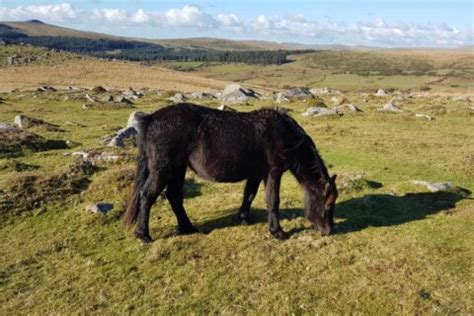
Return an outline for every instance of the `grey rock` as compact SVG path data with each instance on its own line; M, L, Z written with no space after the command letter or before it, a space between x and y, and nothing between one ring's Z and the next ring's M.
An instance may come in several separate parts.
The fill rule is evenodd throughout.
M471 101L469 96L456 96L455 98L454 96L452 100L455 101L464 101L469 102Z
M297 100L306 100L314 98L314 96L310 91L309 89L303 87L299 87L297 88L293 88L283 92L278 93L276 97L276 102L280 103L283 102L287 102Z
M135 111L130 114L128 119L127 122L127 127L132 127L138 130L138 123L140 119L147 115L147 113L139 111Z
M261 96L253 90L246 88L238 84L234 83L226 86L224 90L216 95L217 99L221 100L222 104L232 104L245 103L252 98L257 99Z
M0 122L0 130L6 130L15 129L16 127L9 124L8 123Z
M175 103L181 103L186 101L187 99L187 98L183 93L179 92L173 96L169 98L169 100Z
M113 209L113 204L109 203L94 203L87 206L86 211L94 213L98 213L105 214L111 210Z
M44 85L40 87L37 90L37 92L55 92L58 90L54 88L54 87L46 85Z
M81 92L82 90L81 88L74 86L69 86L67 89L67 91L72 92Z
M236 110L226 105L223 104L221 105L216 109L223 111L233 111L235 112Z
M388 102L388 103L383 106L383 107L378 109L378 111L385 112L389 112L400 113L404 111L400 108L400 107L396 105L392 102Z
M310 107L301 115L306 116L310 116L314 117L332 115L339 115L339 113L337 109L331 109L323 107Z
M129 90L124 91L121 95L127 98L130 99L138 100L137 99L142 97L145 95L142 92L136 91L131 88L129 88Z
M348 103L341 105L337 107L338 111L343 111L343 113L346 109L353 113L362 112L362 111L358 106L354 104L353 104Z
M311 94L316 95L314 96L320 95L329 94L331 91L326 87L322 87L324 88L314 88L309 90Z
M411 182L418 185L422 185L432 192L445 192L450 190L454 188L453 187L452 182L431 182L420 180L414 180Z
M378 89L374 95L375 96L380 97L384 97L388 96L387 92L386 92L382 89Z
M120 129L117 133L106 145L112 147L117 147L121 148L125 147L125 145L124 140L128 138L137 134L137 130L133 127L125 127L127 128Z
M423 118L429 121L435 120L434 119L434 118L426 114L416 113L415 116L419 118Z
M133 103L132 101L127 98L123 96L119 96L114 98L114 101L118 103L122 103L128 105L132 105Z
M126 127L119 130L114 136L110 137L106 137L104 144L108 146L112 147L125 148L125 140L138 134L138 126L140 118L145 117L146 113L138 111L133 111L130 115L128 119Z
M333 96L330 100L334 105L338 106L348 102L347 98L343 97L339 97Z
M93 97L88 94L87 94L83 97L85 97L86 101L93 103L97 102L96 101Z
M103 97L99 100L102 102L106 103L113 102L114 100L113 96L109 95L107 95Z
M15 125L21 129L24 129L29 128L35 126L42 126L46 127L46 129L50 131L54 131L58 132L63 131L59 126L47 122L41 119L39 119L23 115L16 115L14 119L14 125Z
M198 99L206 99L210 100L211 99L215 99L215 96L210 93L204 92L192 92L190 95L191 98Z

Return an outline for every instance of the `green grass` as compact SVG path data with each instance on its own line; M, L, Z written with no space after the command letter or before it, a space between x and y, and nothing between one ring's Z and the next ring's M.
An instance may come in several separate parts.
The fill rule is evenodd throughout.
M18 215L8 214L8 209L0 209L6 216L0 228L0 314L316 314L473 314L474 202L458 193L431 193L411 184L411 180L450 181L467 190L474 191L474 145L473 114L468 112L466 104L441 98L418 98L399 102L406 112L399 114L380 113L375 110L389 99L372 97L364 104L362 94L350 93L345 96L363 109L363 113L338 117L307 118L300 115L308 106L303 103L284 104L315 141L331 172L340 174L340 187L344 179L359 175L368 180L382 183L382 187L363 186L342 191L335 211L340 233L322 238L303 217L303 194L290 174L283 178L281 197L282 227L293 234L285 243L274 239L267 232L264 196L261 188L253 205L251 226L238 226L233 219L242 199L243 184L217 184L204 181L189 172L187 179L185 206L191 219L203 233L186 236L175 236L176 221L168 203L161 197L152 209L151 234L156 240L152 245L143 245L134 239L132 232L124 229L119 220L134 168L134 162L101 163L99 171L88 178L92 182L79 194L61 197ZM28 92L2 94L7 100L0 106L0 121L11 122L16 114L30 115L64 127L65 132L33 131L48 139L70 140L82 144L75 148L26 153L14 160L40 168L21 172L0 168L0 189L8 190L7 183L14 183L26 175L51 176L63 173L74 158L65 154L77 150L91 148L101 149L100 138L124 126L131 109L81 109L82 101L72 98L66 102L61 92L35 96ZM150 93L136 104L137 109L149 111L168 104L164 97L157 97ZM114 210L106 215L93 214L83 211L89 202L114 202ZM429 107L446 107L450 112L438 115L430 122L415 118L413 114ZM248 106L235 106L239 110L246 111L269 105L271 101L260 101ZM66 119L86 126L62 126ZM217 101L206 101L209 106L218 106ZM131 147L125 153L136 154ZM0 165L12 160L3 158Z

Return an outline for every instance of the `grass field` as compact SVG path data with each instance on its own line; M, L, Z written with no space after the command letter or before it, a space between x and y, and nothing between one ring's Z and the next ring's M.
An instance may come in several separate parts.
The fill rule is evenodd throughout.
M151 111L170 104L165 95L149 92L132 107L98 107L82 110L83 96L61 92L41 93L26 91L1 93L0 122L12 122L16 114L33 116L59 126L64 132L35 128L27 130L50 140L69 140L72 148L39 150L20 148L5 150L0 158L0 314L296 314L474 314L473 266L474 258L474 203L469 192L474 190L474 115L469 102L446 96L413 96L397 103L406 111L398 114L377 112L377 108L389 101L391 97L374 97L357 91L393 87L386 82L399 82L399 89L409 86L418 89L432 77L403 74L393 76L381 75L383 84L373 80L377 77L364 77L363 89L356 89L361 83L357 74L330 74L321 86L341 89L347 86L346 98L364 111L337 117L312 118L301 116L312 101L282 104L313 138L332 173L337 173L340 196L335 210L339 233L322 238L303 217L303 194L290 174L284 177L281 190L282 227L291 233L291 238L283 242L272 239L267 230L264 196L261 187L253 205L251 226L240 226L233 220L242 199L243 184L219 184L203 181L191 173L187 174L185 206L190 217L202 233L186 236L175 235L176 221L168 203L161 197L152 210L151 233L155 241L149 245L140 244L121 224L120 217L134 173L136 151L131 145L126 149L104 148L100 137L113 133L126 124L129 114L135 110ZM23 88L41 84L91 86L98 84L119 88L148 86L165 90L218 90L235 76L253 73L244 83L271 90L312 80L294 69L305 70L302 63L257 68L237 65L211 65L186 73L125 63L80 60L51 67L42 64L0 68L1 87L13 88L25 80ZM71 173L74 157L67 155L78 150L109 152L123 157L117 162L98 161L96 169ZM411 180L452 181L455 188L448 192L431 193ZM105 215L86 212L85 207L92 202L111 202L115 208ZM474 83L467 79L464 88L432 84L432 91L464 92ZM248 111L275 104L262 100L235 107L238 111ZM435 120L428 121L415 117L415 113L431 114ZM217 108L218 101L193 101ZM306 67L306 71L317 73L323 70ZM324 95L324 100L329 106L331 95Z

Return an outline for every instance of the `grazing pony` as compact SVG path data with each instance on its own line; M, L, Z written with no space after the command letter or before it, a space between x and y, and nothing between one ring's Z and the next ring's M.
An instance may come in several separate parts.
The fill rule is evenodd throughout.
M329 235L334 225L334 209L338 194L335 183L336 176L330 177L313 141L295 121L281 109L262 109L250 112L241 112L221 111L187 103L182 103L160 109L139 119L138 130L139 158L133 191L122 219L127 226L137 223L135 235L144 242L152 242L149 232L149 221L150 209L161 192L166 188L166 196L176 216L179 232L185 234L196 232L183 207L183 186L187 167L191 168L196 174L205 179L216 182L237 182L246 180L243 201L237 216L244 224L249 221L250 206L257 192L260 182L264 181L270 233L278 239L287 239L287 235L279 225L279 194L282 175L288 170L294 175L304 190L305 194L306 217L322 235Z

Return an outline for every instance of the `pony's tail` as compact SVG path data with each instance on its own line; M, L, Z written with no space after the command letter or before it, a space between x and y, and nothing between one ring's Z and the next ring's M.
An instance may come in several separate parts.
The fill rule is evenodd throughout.
M144 115L136 116L138 123L136 127L137 129L137 146L139 150L139 154L138 158L137 169L133 186L130 196L129 196L127 208L122 217L123 222L125 226L131 226L136 222L140 208L140 193L145 184L149 174L148 167L148 160L146 155L145 144L145 131L147 123L147 116Z

